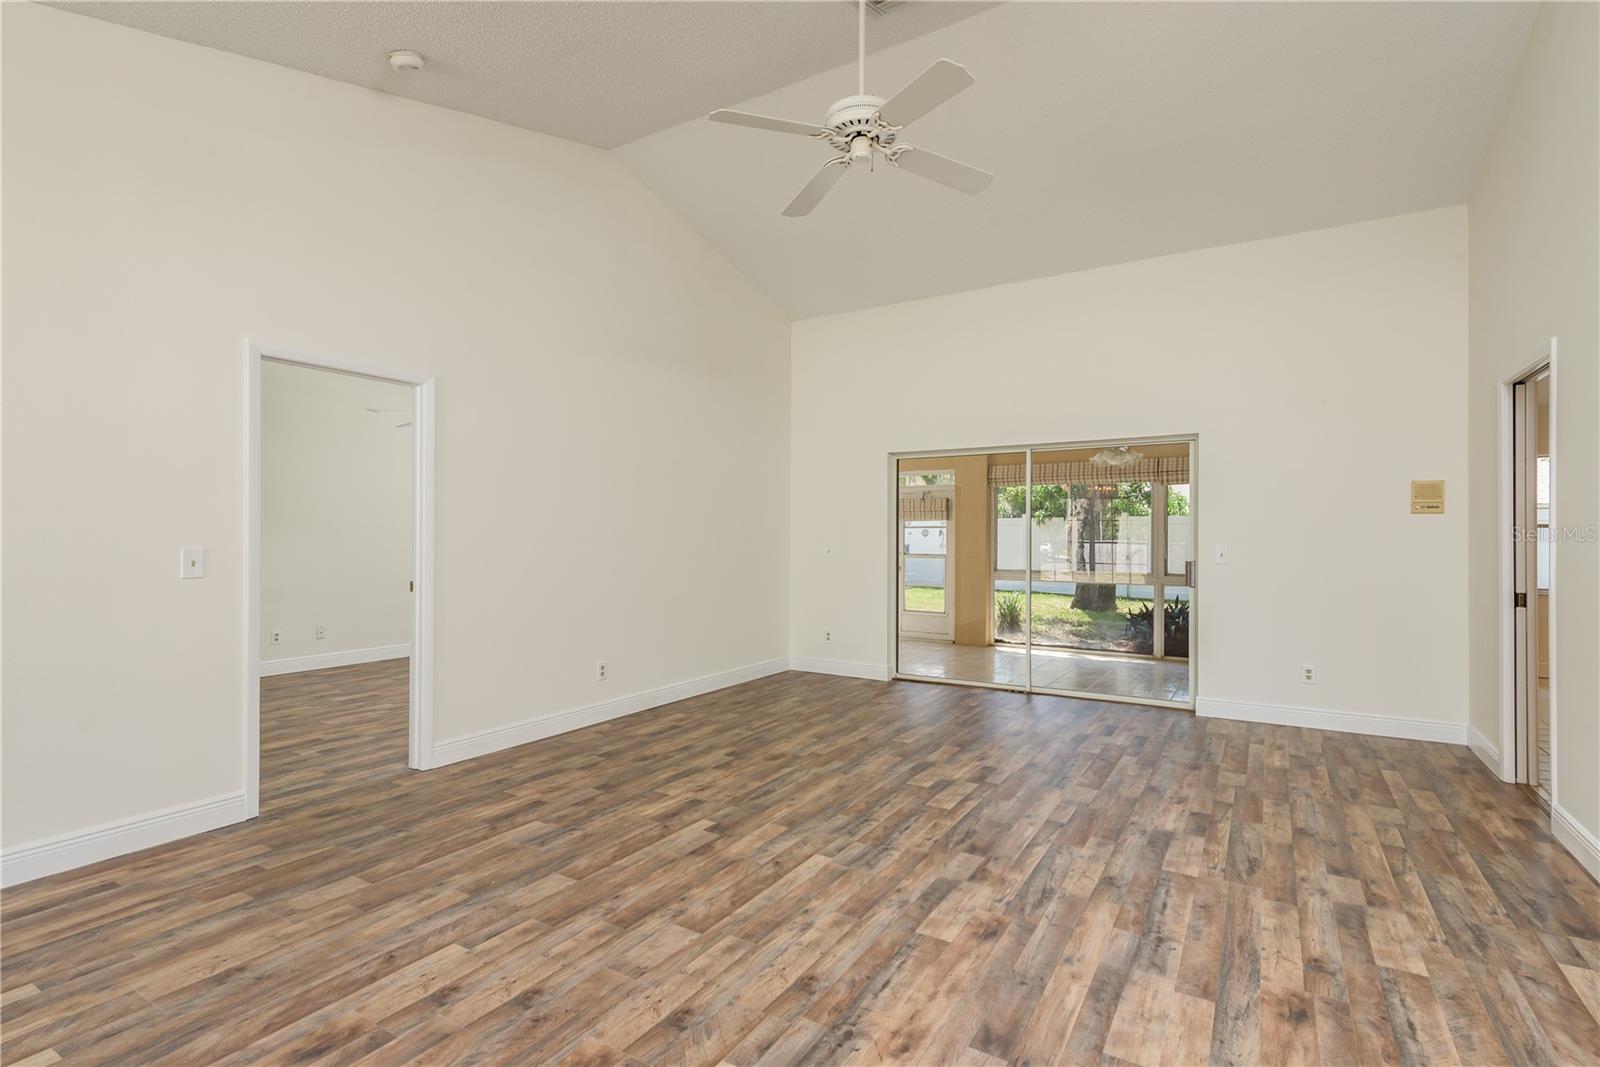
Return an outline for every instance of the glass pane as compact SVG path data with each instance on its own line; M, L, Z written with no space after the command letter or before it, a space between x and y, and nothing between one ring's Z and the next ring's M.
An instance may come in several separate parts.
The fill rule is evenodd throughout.
M1026 580L1028 564L1028 535L1024 486L996 486L991 489L994 545L994 572L992 581L994 593L993 617L994 639L999 644L1025 644Z
M1190 640L1190 609L1191 591L1190 587L1168 585L1165 589L1165 600L1163 606L1163 654L1165 658L1182 660L1189 658Z
M955 481L953 473L944 471L938 472L918 472L901 474L899 478L899 484L904 487L930 486L937 485L953 485Z
M1189 484L1168 485L1166 516L1166 574L1184 576L1186 572L1186 565L1193 560L1192 523Z
M973 454L901 461L896 480L902 508L899 535L902 590L898 595L897 672L903 676L974 682L1022 688L1026 683L1027 657L1019 644L1025 637L1021 605L1028 563L1026 521L1007 510L1011 502L1023 507L1022 487L1009 488L1025 476L1025 454ZM926 523L923 507L930 497L949 501L949 524Z
M1147 579L1151 563L1151 482L1118 482L1113 476L1103 481L1078 480L1034 485L1032 530L1033 588L1033 641L1035 645L1147 654L1154 652L1149 621L1153 589Z
M947 523L935 521L917 521L903 523L904 551L909 555L945 555L947 551Z
M1032 677L1035 688L1159 701L1188 701L1188 666L1182 659L1169 660L1164 645L1170 634L1184 657L1187 653L1187 591L1179 592L1193 552L1188 482L1165 484L1163 474L1186 470L1187 445L1158 445L1146 452L1134 446L1035 451L1030 546L1032 601Z
M1165 600L1162 612L1163 640L1163 659L1152 662L1156 670L1153 688L1156 698L1184 703L1190 700L1190 677L1189 662L1191 643L1191 587L1170 585L1165 587Z
M946 609L946 584L945 580L946 560L941 557L907 558L905 575L904 606L906 611L943 613Z
M1168 573L1176 577L1165 584L1161 623L1163 640L1161 651L1167 672L1158 679L1158 684L1167 688L1166 699L1186 703L1190 701L1190 664L1192 641L1192 570L1195 558L1193 536L1193 506L1191 486L1187 484L1173 484L1168 487L1166 514L1166 552Z

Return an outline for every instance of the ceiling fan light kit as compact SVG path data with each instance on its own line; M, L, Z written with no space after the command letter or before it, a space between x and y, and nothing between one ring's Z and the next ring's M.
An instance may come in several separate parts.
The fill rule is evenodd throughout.
M833 103L823 124L815 124L725 109L711 112L711 121L816 138L827 143L835 152L782 213L792 218L807 215L850 167L872 169L876 157L881 155L889 164L964 193L975 194L985 189L994 176L977 168L898 140L903 128L974 83L964 66L947 59L940 59L888 100L865 92L865 24L866 0L861 1L858 22L858 93Z

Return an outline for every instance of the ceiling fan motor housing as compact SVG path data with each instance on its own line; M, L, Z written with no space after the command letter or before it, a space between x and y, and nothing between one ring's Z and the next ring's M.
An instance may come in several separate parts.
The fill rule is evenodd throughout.
M939 59L888 99L865 93L864 46L861 52L857 95L847 96L833 103L822 123L763 115L721 108L708 115L710 121L760 129L827 142L835 154L823 164L783 211L785 217L807 216L850 168L870 169L880 153L886 162L923 178L970 195L986 189L993 175L935 152L913 150L913 146L899 140L901 130L975 82L964 66L949 59ZM858 40L864 43L864 28Z
M898 131L881 123L879 113L885 101L880 97L869 95L855 95L841 99L830 108L827 119L828 142L841 152L850 152L853 139L863 136L869 137L881 148L886 148L894 143Z

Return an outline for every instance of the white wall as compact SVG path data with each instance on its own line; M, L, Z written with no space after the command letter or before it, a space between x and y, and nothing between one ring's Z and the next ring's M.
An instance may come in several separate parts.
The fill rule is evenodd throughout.
M890 662L887 455L892 452L1188 433L1199 434L1197 481L1199 694L1202 710L1240 701L1448 724L1421 733L1464 741L1468 695L1461 653L1466 641L1466 221L1464 208L1451 208L794 323L792 345L792 645L795 655L885 668ZM1445 478L1450 502L1443 517L1409 514L1409 481ZM1319 685L1297 681L1304 663L1318 667ZM1211 563L1216 543L1229 545L1229 564Z
M1503 381L1523 369L1553 336L1557 339L1553 460L1555 523L1581 531L1578 537L1554 543L1555 826L1569 847L1584 855L1570 826L1574 821L1589 834L1587 861L1600 877L1600 817L1600 643L1600 547L1589 533L1600 521L1600 210L1600 6L1589 4L1543 4L1506 109L1470 202L1471 287L1470 452L1473 509L1470 530L1473 587L1471 645L1473 727L1492 742L1500 743L1500 627L1504 606L1499 594L1499 398Z
M365 653L370 660L406 654L411 640L412 508L411 386L268 361L261 370L261 657L268 670L309 669L325 664L306 658ZM280 643L270 643L273 630L280 633Z
M3 4L4 526L3 841L7 849L241 791L245 650L246 338L260 339L437 382L437 737L439 741L782 657L787 646L787 320L611 156L583 146L30 4ZM676 564L642 596L628 570L613 567L640 515L661 523L660 557ZM178 581L178 550L188 544L209 548L207 579ZM703 519L737 505L742 525L719 535ZM594 680L600 657L611 661L610 681Z

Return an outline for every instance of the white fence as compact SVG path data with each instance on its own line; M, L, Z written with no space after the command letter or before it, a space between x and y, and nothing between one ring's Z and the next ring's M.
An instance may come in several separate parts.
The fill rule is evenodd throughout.
M1146 574L1151 572L1150 545L1151 517L1122 515L1118 520L1118 540L1092 543L1097 570L1117 574ZM1085 569L1083 555L1074 558L1072 532L1065 518L1050 518L1033 524L1033 568L1048 578L1059 572L1063 575L1070 574L1074 568ZM996 569L1014 571L1029 570L1028 518L997 519ZM1191 516L1168 516L1167 573L1183 573L1185 561L1190 560Z

